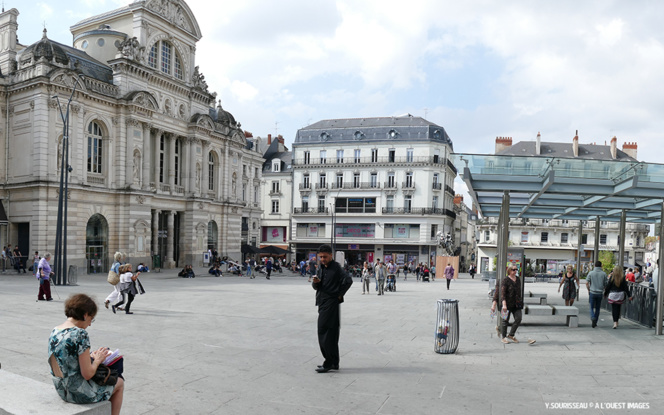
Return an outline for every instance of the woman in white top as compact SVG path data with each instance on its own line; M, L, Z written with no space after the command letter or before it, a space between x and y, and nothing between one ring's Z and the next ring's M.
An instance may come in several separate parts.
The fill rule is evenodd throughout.
M112 306L112 309L115 314L117 308L122 305L125 301L125 295L127 295L129 299L128 300L125 309L125 314L134 314L130 310L130 308L135 296L138 292L135 285L135 282L140 272L138 272L134 275L132 272L132 268L131 264L126 264L120 269L124 271L120 276L119 289L122 294L122 301Z

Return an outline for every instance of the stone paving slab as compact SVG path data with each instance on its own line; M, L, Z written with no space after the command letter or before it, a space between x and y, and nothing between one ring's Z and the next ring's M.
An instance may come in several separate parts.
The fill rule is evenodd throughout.
M545 404L573 402L647 402L651 408L623 413L662 413L664 409L664 340L649 329L624 321L613 331L610 313L602 309L598 329L590 328L587 293L581 292L578 328L570 328L549 317L524 315L524 323L516 334L522 343L502 345L495 334L495 321L489 317L488 283L463 275L446 290L444 280L423 284L412 279L398 281L399 291L382 296L361 294L361 286L356 279L342 306L341 371L318 375L313 369L322 362L317 342L314 291L306 280L287 271L270 279L228 276L215 278L196 268L197 279L177 279L175 269L140 276L147 293L137 297L132 306L135 315L114 314L102 307L89 331L93 347L104 345L121 349L125 357L126 392L122 413L159 415L220 414L422 414L443 413L498 414L580 413L587 414L621 413L605 409L565 410L551 411ZM112 288L101 275L80 275L77 287L54 287L60 298L52 302L35 302L38 285L33 278L8 274L0 276L0 321L4 330L0 340L0 360L2 369L48 384L50 380L46 363L46 345L50 329L64 320L63 301L70 293L85 292L96 297L100 305ZM459 299L460 337L458 353L443 356L433 352L437 298ZM565 305L555 285L533 282L528 288L546 294L550 305ZM537 339L536 345L528 346L527 338ZM610 389L622 386L622 393Z

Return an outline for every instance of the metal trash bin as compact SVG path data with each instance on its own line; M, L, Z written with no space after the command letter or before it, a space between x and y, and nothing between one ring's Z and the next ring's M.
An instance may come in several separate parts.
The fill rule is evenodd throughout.
M152 260L152 271L155 272L160 272L161 268L161 260L160 255L156 254L158 255L153 255Z
M74 286L79 285L77 284L78 276L78 267L75 265L70 265L69 267L68 274L68 278L67 285Z
M459 340L459 325L458 300L454 299L439 299L437 302L437 318L434 339L434 350L436 353L447 354L455 353L457 349Z

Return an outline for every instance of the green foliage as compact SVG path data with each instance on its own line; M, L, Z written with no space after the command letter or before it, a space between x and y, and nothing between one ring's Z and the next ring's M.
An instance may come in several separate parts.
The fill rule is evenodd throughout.
M524 273L525 277L531 277L534 275L534 271L530 263L529 262L525 268Z
M615 265L615 258L613 252L609 251L600 251L599 254L599 259L601 262L603 271L607 273L607 275L612 271Z

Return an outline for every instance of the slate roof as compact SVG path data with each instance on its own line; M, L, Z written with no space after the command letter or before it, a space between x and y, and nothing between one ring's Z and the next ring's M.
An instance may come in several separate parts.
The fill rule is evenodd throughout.
M286 151L278 152L279 142L276 138L270 145L263 156L265 160L263 164L263 172L271 172L272 168L272 161L275 159L281 159L281 168L279 173L286 173L290 174L292 167L292 151Z
M614 160L611 156L611 150L610 145L586 144L579 143L579 157L574 157L573 143L544 142L540 142L540 152L539 156L548 157L570 158L578 158L600 160ZM498 155L536 156L536 141L520 141L500 152L496 153ZM638 161L617 148L617 155L615 160L624 161Z
M295 140L293 145L327 142L344 142L379 141L383 142L387 140L404 141L434 141L446 143L453 148L452 141L443 127L433 123L423 118L407 114L402 116L387 117L357 118L336 119L322 120L298 130Z

